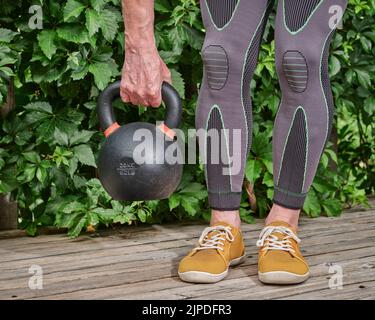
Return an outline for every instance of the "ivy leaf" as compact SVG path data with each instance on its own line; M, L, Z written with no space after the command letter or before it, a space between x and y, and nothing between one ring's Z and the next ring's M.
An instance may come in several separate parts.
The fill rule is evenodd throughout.
M73 134L70 138L70 145L72 146L83 143L87 143L91 138L94 133L95 135L95 131L81 130L83 131L78 131Z
M52 108L50 104L46 102L37 102L33 103L30 103L23 107L25 110L42 112L43 113L52 114Z
M303 208L303 209L306 213L312 217L317 217L320 215L321 209L319 200L314 190L312 189L311 188L307 195Z
M243 221L249 224L254 223L254 218L251 213L251 211L241 207L239 210L240 216L242 221Z
M78 1L74 0L68 0L64 8L64 14L63 12L64 20L65 22L72 18L77 18L82 12L85 8L85 5Z
M197 50L201 50L203 43L204 38L203 37L198 31L191 27L185 24L184 24L182 30L181 28L181 32L184 34L184 38L191 47Z
M177 91L181 98L181 99L185 99L185 83L181 73L180 73L174 69L170 69L171 74L172 78L172 82L173 86Z
M180 202L180 198L177 194L173 194L168 200L169 207L170 211L171 211L178 206L179 206Z
M82 145L75 146L73 149L74 154L77 158L82 164L94 167L96 167L95 159L92 151L90 147L87 145L82 144Z
M250 159L249 160L246 166L245 173L246 177L250 182L254 184L256 180L260 177L261 173L261 165L259 161L258 160Z
M87 65L85 65L73 71L72 72L71 76L73 80L80 80L84 78L87 74L89 70L89 66Z
M69 229L68 233L69 237L73 238L78 236L81 232L87 225L87 218L86 216L82 216L78 221L74 227Z
M280 98L276 95L271 95L268 100L268 108L272 111L272 115L275 116L279 106L280 102Z
M338 74L341 69L341 64L339 59L333 55L331 55L329 63L329 73L330 77L332 77L337 74Z
M267 187L272 188L273 188L274 184L273 177L269 172L266 172L263 177L262 183L266 185Z
M25 152L27 153L22 153L22 154L26 160L32 163L36 164L40 162L41 160L39 155L35 152Z
M273 199L274 193L274 189L267 189L267 198L271 200Z
M322 202L322 206L324 211L327 215L328 216L332 217L333 216L338 216L342 211L342 205L338 199L326 199Z
M180 193L194 193L203 191L203 187L202 184L195 182L191 182L193 183L189 183L185 188L180 191Z
M88 32L85 28L80 25L76 24L68 24L70 25L65 25L57 29L57 33L60 38L69 42L72 42L78 44L90 43L94 43L95 38L90 38Z
M78 178L79 176L74 177L74 175L78 167L78 162L77 158L74 157L69 160L68 168L68 172L70 176L71 177ZM78 187L77 184L78 181L75 178L74 182L76 187Z
M56 32L53 30L43 30L42 32L38 34L38 40L39 46L48 59L51 60L52 56L56 53L57 48L55 44L54 45L54 40L56 36Z
M98 215L96 213L92 212L88 212L87 216L88 218L88 223L94 226L98 225L100 221Z
M172 10L171 9L169 2L166 0L156 0L154 5L155 11L163 13L168 13Z
M57 211L56 216L56 217L54 225L60 228L67 228L71 227L74 223L74 220L82 213L78 212L72 213L67 213L63 211ZM61 207L58 205L52 205L51 207L57 206L55 207ZM75 201L71 202L74 203L78 203L79 205L79 202Z
M270 154L272 153L271 149L271 145L269 137L267 136L267 132L262 132L253 136L252 149L252 150L258 158L259 157L263 158L268 159Z
M110 68L108 67L108 63L101 62L97 62L89 65L89 71L92 75L93 73L95 83L99 90L103 90L111 80L112 72Z
M44 182L47 177L47 170L45 168L41 167L39 167L36 172L36 176L38 180L42 183L44 183Z
M98 207L99 208L96 208L92 211L98 216L101 221L105 223L109 223L117 214L116 210L111 209L107 209Z
M110 10L102 10L100 13L99 25L103 33L104 38L108 41L111 42L115 37L117 35L118 27L119 16L114 12Z
M38 223L32 222L28 224L25 230L28 235L31 236L35 236L37 232L37 224Z
M137 215L141 222L144 223L145 223L147 219L147 215L145 211L143 209L139 209L138 211L137 209Z
M25 168L21 175L17 178L19 182L25 183L30 182L35 176L36 171L36 167L33 163L33 165L30 165Z
M266 168L269 173L273 174L273 168L272 153L267 153L269 154L264 154L261 159L262 162Z
M356 68L355 71L357 75L358 81L360 84L362 86L366 88L370 87L371 85L371 80L370 76L367 71L366 71Z
M364 109L371 117L374 114L375 110L375 97L373 96L371 96L367 98L364 103Z
M129 223L131 220L132 215L120 213L121 214L117 214L113 219L113 223L118 223L122 224Z
M69 143L68 139L68 135L64 132L60 130L57 128L55 128L54 135L54 139L57 143L58 144L63 146L67 146Z
M100 12L102 8L103 8L106 3L106 0L90 0L91 6L98 12Z
M85 15L86 17L86 24L85 24L91 38L94 34L98 32L100 26L99 21L100 18L98 14L95 10L91 9L90 9L88 10L87 10Z
M182 197L181 200L181 204L182 206L190 216L195 216L195 215L199 209L199 201L197 198L191 197Z
M0 28L0 42L9 43L10 43L17 34L17 32L14 32L11 30L3 28Z
M337 165L338 161L337 155L335 151L330 149L326 149L325 152L329 154L333 162L334 161Z
M86 206L82 203L78 201L72 201L68 203L67 203L61 208L63 213L68 214L74 213L77 212L83 212L86 210ZM69 228L69 224L65 226Z
M347 82L351 84L353 81L354 75L355 77L355 72L353 70L349 70L345 73L345 77L347 81Z
M367 52L371 52L370 51L372 47L372 41L367 38L363 36L361 36L360 39L360 41L364 50Z
M326 153L323 153L321 157L321 160L320 161L323 167L326 168L327 168L329 161L329 159Z

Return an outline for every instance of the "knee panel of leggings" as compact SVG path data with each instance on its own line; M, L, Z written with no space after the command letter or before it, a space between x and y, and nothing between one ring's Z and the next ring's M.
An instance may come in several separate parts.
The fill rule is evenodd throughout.
M211 208L221 210L233 210L239 208L241 199L245 163L251 143L251 111L250 84L256 65L260 43L269 12L272 7L273 1L257 0L250 1L244 0L201 0L201 8L203 20L206 30L206 35L202 51L202 57L204 68L204 73L199 95L196 117L196 129L218 130L218 136L208 134L204 142L200 143L201 153L206 155L206 178L209 194L209 203ZM215 161L211 155L211 151L220 155L219 162ZM239 162L237 168L231 167L235 162ZM237 129L241 136L234 136ZM228 165L230 157L233 162Z
M279 0L276 24L276 65L282 94L282 98L275 123L273 143L273 151L275 186L274 202L289 208L301 208L315 175L320 158L330 134L333 116L333 99L328 76L328 63L329 45L335 28L332 24L331 7L336 5L345 10L347 0L311 0L307 1L293 0Z

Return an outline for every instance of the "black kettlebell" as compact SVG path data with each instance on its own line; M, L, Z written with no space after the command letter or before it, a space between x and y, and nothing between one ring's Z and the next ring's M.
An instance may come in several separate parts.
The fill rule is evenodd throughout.
M180 98L176 90L168 83L162 83L162 99L166 106L166 114L164 122L157 126L154 124L142 122L136 122L119 126L115 119L112 104L120 95L120 80L108 86L100 95L97 104L97 110L101 127L107 139L99 153L98 166L99 178L105 189L114 200L127 200L131 201L164 199L169 197L176 189L181 179L183 168L182 163L169 164L165 157L165 151L172 143L176 143L173 129L178 127L181 121L182 111L182 106ZM152 138L142 155L144 162L140 164L134 157L136 149L141 142L134 139L136 134L146 132L152 134Z

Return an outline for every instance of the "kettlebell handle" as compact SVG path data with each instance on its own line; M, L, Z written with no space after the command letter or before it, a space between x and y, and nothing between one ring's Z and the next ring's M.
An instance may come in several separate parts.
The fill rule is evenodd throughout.
M98 99L97 108L101 129L103 130L105 135L108 136L113 132L120 127L117 123L114 114L112 104L114 100L120 97L120 81L116 81L107 87L100 95ZM182 116L182 105L181 100L176 90L168 82L163 82L161 89L162 99L166 106L166 113L163 125L160 127L164 133L168 134L171 129L179 127Z

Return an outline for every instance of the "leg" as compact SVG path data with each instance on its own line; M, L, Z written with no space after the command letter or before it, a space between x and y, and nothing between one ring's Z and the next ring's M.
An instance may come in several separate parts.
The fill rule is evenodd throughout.
M228 212L235 212L239 209L241 200L245 163L251 144L251 131L252 121L251 117L250 82L256 66L259 48L264 29L273 1L255 0L248 1L228 0L223 1L213 0L201 0L201 6L203 19L206 29L206 36L202 52L202 56L204 64L204 75L200 91L196 120L197 130L203 133L199 138L201 153L206 161L206 178L209 194L209 204L216 214L223 211Z
M199 245L182 260L179 267L179 275L182 280L192 282L216 282L226 277L230 265L238 264L244 257L244 246L241 233L239 229L240 221L238 211L241 199L245 164L251 141L251 118L250 83L255 68L263 31L272 2L264 0L201 0L202 15L206 33L202 54L204 65L204 75L200 90L196 120L200 149L206 164L206 178L209 194L209 204L213 210L211 227L205 229L199 241Z
M276 62L280 85L282 92L282 99L276 119L273 140L273 155L275 184L274 203L286 208L298 210L302 208L308 191L313 181L322 153L331 131L333 115L333 101L328 74L328 66L329 44L335 29L330 9L334 6L340 6L344 12L347 0L310 0L306 1L290 0L282 0L279 4L275 38L276 42Z
M275 188L273 207L257 244L260 248L259 261L259 279L266 283L300 283L309 277L309 268L300 251L299 246L300 241L296 235L299 213L316 172L324 148L330 134L333 115L333 100L328 78L328 64L329 44L336 26L330 9L340 8L343 13L348 0L279 0L275 31L276 53L276 63L282 95L282 99L276 119L273 140L273 153Z

